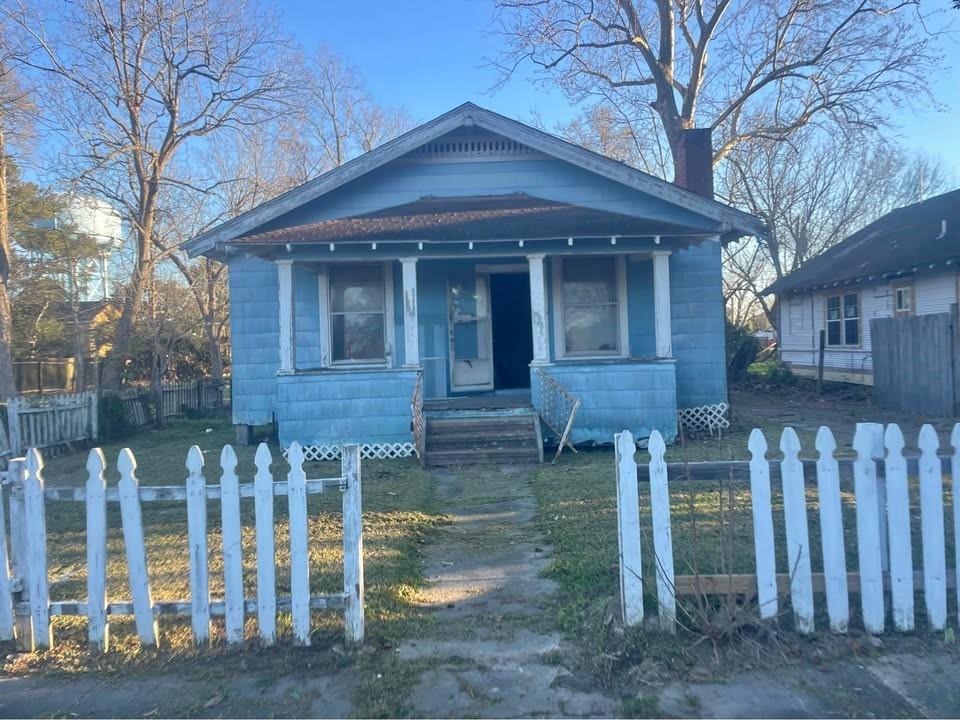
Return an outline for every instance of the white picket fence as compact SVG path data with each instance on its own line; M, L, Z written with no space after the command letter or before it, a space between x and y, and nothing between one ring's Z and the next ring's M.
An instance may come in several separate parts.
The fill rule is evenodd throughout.
M918 435L919 458L904 458L904 437L898 425L859 424L852 444L857 457L851 463L854 482L857 571L848 573L841 499L839 463L834 454L837 446L830 428L821 427L816 437L817 462L815 467L823 572L812 572L806 490L800 440L793 428L785 428L779 440L783 458L777 462L781 483L788 573L777 574L771 484L771 462L766 457L768 444L761 430L753 430L749 439L749 481L753 527L755 575L680 576L675 573L668 476L663 437L655 430L649 440L649 497L659 626L664 631L675 632L678 595L738 594L755 595L760 618L778 617L781 596L788 596L796 630L805 635L815 630L815 595L823 594L831 632L846 633L850 619L850 593L859 593L863 628L870 634L884 633L887 601L896 631L913 631L915 624L914 593L922 593L928 629L943 630L947 623L947 590L960 586L960 423L953 427L949 462L953 503L954 569L947 570L944 512L944 459L939 456L940 443L934 427L925 424ZM621 598L624 624L637 625L644 620L644 594L636 444L630 431L615 434ZM917 468L923 569L913 570L908 467Z
M66 447L75 442L96 441L98 432L98 400L96 391L51 395L23 396L8 399L6 403L6 447L0 447L0 455L18 456L28 447L50 450ZM4 440L4 434L0 428L0 445Z
M101 449L91 449L87 464L88 478L85 487L46 487L41 454L32 448L25 457L13 460L0 489L0 506L2 510L4 485L10 488L10 543L0 514L0 640L15 639L23 650L53 646L51 616L84 615L88 618L88 640L95 649L106 650L109 640L108 618L132 614L141 645L158 646L158 616L170 615L190 616L194 641L199 645L209 643L211 616L224 617L227 642L236 644L244 640L244 614L256 614L260 641L269 645L276 641L276 613L290 612L294 642L304 646L310 644L312 610L329 609L344 611L346 641L353 646L364 639L364 594L360 446L343 445L340 477L308 479L303 469L304 455L301 445L292 443L286 455L290 468L286 481L275 481L269 469L273 458L266 444L260 444L255 455L256 474L252 483L241 483L236 472L237 456L229 444L220 453L220 484L206 484L203 454L196 445L187 453L185 486L140 486L136 475L137 461L129 448L121 451L116 462L120 477L117 487L108 488L104 476L106 462ZM142 516L142 503L185 501L188 542L190 599L184 600L153 600ZM87 601L49 601L46 518L52 502L85 502L87 554ZM310 595L307 496L332 490L342 492L344 591L325 595ZM119 503L131 602L109 602L107 595L107 503ZM275 547L274 498L287 496L290 557L290 596L277 597ZM209 500L220 500L224 579L224 598L210 599L207 517ZM240 499L254 498L256 541L256 598L244 597Z

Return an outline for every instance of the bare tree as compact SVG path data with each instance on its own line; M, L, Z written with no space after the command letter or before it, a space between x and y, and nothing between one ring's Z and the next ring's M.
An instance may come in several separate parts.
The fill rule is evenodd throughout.
M923 94L936 67L935 36L924 31L918 0L496 0L508 48L497 64L506 78L524 62L532 62L546 80L556 82L573 100L614 104L623 117L643 123L647 108L653 108L675 166L684 128L711 127L715 135L715 164L746 141L787 139L800 128L823 121L862 126L883 125L890 104Z
M48 77L46 109L55 125L70 140L61 158L80 190L106 199L121 208L130 227L134 249L134 260L111 353L105 362L102 381L107 388L119 388L124 359L144 302L144 293L158 262L175 250L162 244L156 223L171 189L183 184L173 173L175 157L225 129L245 126L274 115L289 87L280 51L284 48L272 18L260 10L253 0L78 0L45 9L56 19L47 26L22 6L2 11L24 28L34 44L28 64Z

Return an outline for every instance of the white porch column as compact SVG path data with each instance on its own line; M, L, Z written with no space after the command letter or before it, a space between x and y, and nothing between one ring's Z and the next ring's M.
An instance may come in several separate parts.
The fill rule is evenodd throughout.
M413 368L420 366L418 323L417 287L417 258L401 258L404 318L405 359L404 367Z
M654 296L656 357L663 358L672 357L672 336L669 265L670 251L653 251L653 276Z
M279 371L283 373L291 373L295 371L294 302L293 275L293 260L276 260L278 276L279 302L279 335L280 357Z
M528 255L531 301L531 313L533 348L533 355L532 364L541 365L549 363L549 325L548 321L545 268L544 264L545 254Z

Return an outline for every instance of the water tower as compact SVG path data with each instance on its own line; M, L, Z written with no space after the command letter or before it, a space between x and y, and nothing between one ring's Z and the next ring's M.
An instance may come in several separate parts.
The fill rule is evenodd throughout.
M74 195L67 198L65 205L58 218L60 224L71 226L77 234L93 238L99 251L97 259L91 261L96 265L89 274L90 280L80 289L79 298L84 301L108 299L111 293L110 262L112 257L124 244L121 216L115 208L104 200L94 197Z

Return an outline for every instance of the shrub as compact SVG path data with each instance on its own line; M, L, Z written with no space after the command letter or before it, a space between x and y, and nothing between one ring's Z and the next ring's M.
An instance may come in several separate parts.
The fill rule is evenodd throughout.
M746 376L748 367L755 361L759 348L759 343L750 330L744 327L736 325L727 321L726 326L726 348L728 381L734 381L741 380Z
M99 440L114 440L121 439L130 435L134 429L128 419L124 402L118 393L101 393L98 404L98 424Z
M768 384L775 384L787 385L795 383L796 377L787 365L781 361L776 359L771 359L765 361L752 363L749 367L747 371L750 377Z

